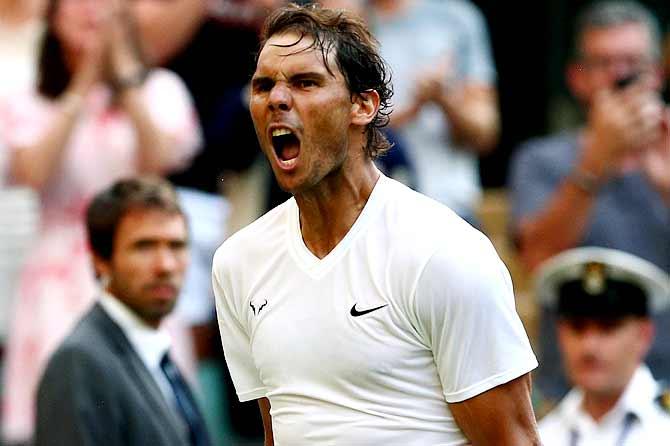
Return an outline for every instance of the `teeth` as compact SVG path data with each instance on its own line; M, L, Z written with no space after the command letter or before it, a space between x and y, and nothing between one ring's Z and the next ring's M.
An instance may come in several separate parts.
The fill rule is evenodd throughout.
M284 128L280 128L272 131L272 136L274 137L286 135L293 133L288 129Z
M278 160L281 166L282 166L285 168L290 168L294 166L297 162L297 158L293 158L295 159L287 160Z

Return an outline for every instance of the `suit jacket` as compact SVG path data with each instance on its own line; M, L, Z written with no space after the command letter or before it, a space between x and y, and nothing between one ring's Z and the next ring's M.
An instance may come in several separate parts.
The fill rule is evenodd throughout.
M111 319L99 304L95 304L51 357L39 385L37 400L37 419L35 446L140 446L183 446L189 444L186 426L175 410L170 406L150 373L119 326Z

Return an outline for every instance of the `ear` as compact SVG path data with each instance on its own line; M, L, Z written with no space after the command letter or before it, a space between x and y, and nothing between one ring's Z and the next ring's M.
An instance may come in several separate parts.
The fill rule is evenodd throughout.
M566 69L566 82L573 96L582 102L588 101L589 91L587 74L583 65L578 62L571 62Z
M377 114L380 104L380 100L379 93L375 90L368 90L364 92L355 94L352 96L351 121L353 125L365 126L373 120Z
M647 319L640 320L639 331L639 340L641 360L643 360L646 355L650 349L654 339L655 333L655 326L651 319Z
M95 271L97 277L109 277L111 274L111 260L104 259L97 254L93 254L93 263Z

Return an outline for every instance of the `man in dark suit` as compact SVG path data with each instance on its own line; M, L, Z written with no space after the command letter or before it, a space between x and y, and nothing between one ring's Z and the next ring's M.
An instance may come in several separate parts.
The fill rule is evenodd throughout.
M172 311L188 265L188 237L187 224L172 187L161 179L133 179L119 182L95 197L87 211L87 229L96 271L103 289L99 300L77 325L51 358L39 385L37 407L36 445L100 445L203 446L211 444L201 415L189 388L168 355L169 337L159 329L162 319Z

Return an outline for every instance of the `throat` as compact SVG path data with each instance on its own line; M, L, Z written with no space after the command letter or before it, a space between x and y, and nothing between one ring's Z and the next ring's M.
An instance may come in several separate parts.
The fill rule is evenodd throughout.
M599 423L607 413L609 413L615 406L623 393L616 393L618 394L604 395L585 394L582 403L583 410L590 415L593 420Z

